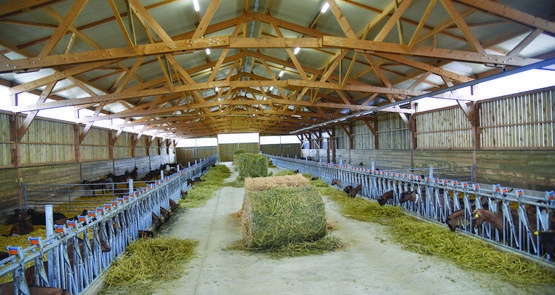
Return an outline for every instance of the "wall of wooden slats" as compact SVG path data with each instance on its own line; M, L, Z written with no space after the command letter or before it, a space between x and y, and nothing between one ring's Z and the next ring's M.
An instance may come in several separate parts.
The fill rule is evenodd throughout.
M295 157L300 158L301 156L300 149L300 145L298 144L269 144L267 145L260 145L260 148L261 152L269 154L288 156L293 158Z
M416 114L417 146L420 149L444 149L455 148L460 149L465 148L472 149L472 133L471 124L460 107L455 107L436 111L428 112Z
M527 93L507 98L497 99L480 103L480 118L482 135L481 144L482 149L509 148L555 148L555 88L543 91Z
M503 151L478 151L476 157L476 166L477 182L486 183L500 184L504 186L529 189L544 191L552 191L555 187L555 152L551 151L531 150L520 150L516 151L512 150L505 150Z
M5 209L11 208L19 206L19 199L18 195L19 187L17 169L15 168L7 168L3 169L0 169L0 186L1 190L0 199L0 210Z
M258 153L259 149L258 143L239 143L237 144L219 144L219 157L220 161L224 162L228 162L233 161L233 152L237 150L245 150L245 152L250 153Z
M12 144L10 140L9 118L9 114L0 113L0 126L3 126L0 129L0 167L4 166L8 166L12 164L11 152L11 148Z
M352 123L353 129L353 149L374 149L375 145L374 140L374 136L363 121L356 121Z
M388 114L377 115L378 121L378 127L377 134L378 132L379 149L393 150L404 149L411 149L411 135L409 130L404 122L397 113L388 113Z
M193 165L195 161L199 162L203 159L213 156L217 153L217 146L207 146L205 147L187 147L189 148L180 147L176 148L176 153L177 162L182 164L184 166Z

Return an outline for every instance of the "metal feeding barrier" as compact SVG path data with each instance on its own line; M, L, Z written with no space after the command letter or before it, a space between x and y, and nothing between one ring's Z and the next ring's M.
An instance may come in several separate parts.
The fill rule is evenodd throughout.
M76 295L87 291L118 256L124 252L127 245L138 238L139 232L149 230L152 226L152 214L160 215L161 207L170 211L169 200L177 201L181 195L181 190L187 191L189 187L187 179L199 177L218 161L218 157L214 156L192 166L138 190L133 190L130 183L130 193L92 210L85 216L78 216L78 220L67 221L65 225L53 225L52 205L45 206L45 214L47 218L46 238L29 238L30 247L8 247L9 257L0 262L0 277L13 275L14 294L30 294L29 288L25 275L34 277L34 285L41 287L52 287L65 289ZM26 264L34 261L33 269L26 269Z
M387 192L393 191L394 197L387 203L403 207L406 212L432 222L444 224L448 216L456 212L459 218L456 229L500 246L548 263L555 266L555 262L550 261L550 256L545 250L540 239L540 234L554 229L552 212L555 208L554 191L547 192L543 195L537 196L524 194L522 190L509 190L498 185L493 185L490 189L483 188L490 185L468 183L455 180L434 178L434 169L430 168L426 176L390 171L384 171L310 161L277 156L267 155L274 165L319 177L325 182L330 183L335 179L341 181L342 187L362 185L361 195L366 198L375 200ZM484 223L477 228L473 223L473 218L477 209L486 209L496 214L502 222L502 229L494 228L491 223ZM415 191L417 198L417 202L401 202L401 193Z

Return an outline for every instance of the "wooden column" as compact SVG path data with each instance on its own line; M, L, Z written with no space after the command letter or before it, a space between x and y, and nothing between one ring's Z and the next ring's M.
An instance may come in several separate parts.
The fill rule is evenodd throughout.
M148 139L147 137L146 146L146 155L150 157L150 147L152 143L152 139L154 138L150 137Z
M18 194L19 207L20 206L24 205L24 199L22 183L22 173L20 165L20 147L21 139L18 135L19 127L19 116L16 114L13 115L10 115L10 141L12 142L11 151L11 160L13 167L17 169Z
M113 132L113 130L109 130L108 132L109 140L109 159L114 159L114 146L115 142Z
M156 140L157 146L157 155L161 155L161 138L157 138Z
M81 152L80 147L81 143L80 138L81 133L80 132L80 128L79 124L73 124L74 132L74 145L75 161L77 162L81 162Z
M134 159L136 156L136 146L138 142L138 136L135 134L131 134L131 145L132 143L131 150L131 155Z

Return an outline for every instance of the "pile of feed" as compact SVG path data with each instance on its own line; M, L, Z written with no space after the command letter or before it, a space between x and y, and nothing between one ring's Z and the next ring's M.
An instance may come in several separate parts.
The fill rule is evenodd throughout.
M277 176L268 177L250 178L246 178L244 187L246 192L253 191L261 191L275 188L280 187L304 187L308 186L309 182L306 178L299 174L292 175L283 176L275 177Z
M141 239L129 245L122 257L114 262L110 268L105 278L105 286L100 294L118 294L127 293L152 294L153 290L149 282L153 280L173 280L182 276L185 270L182 265L194 256L194 250L198 242L189 240L183 240L175 238L155 238L153 239Z
M223 186L224 180L230 176L231 172L227 166L223 165L217 165L211 168L206 174L200 178L205 181L197 183L191 188L187 192L186 198L181 200L179 204L180 208L193 208L198 207L202 205L212 196L213 192L217 190Z
M250 177L266 177L268 174L268 157L264 155L258 154L253 154L241 153L237 158L237 168L239 172L239 179L243 180Z
M375 222L387 226L394 241L401 245L404 249L418 253L447 259L464 269L498 275L499 278L511 283L515 283L523 285L534 285L555 284L555 272L551 269L545 268L514 254L497 250L491 244L457 233L453 233L445 226L418 220L404 214L401 207L395 206L379 206L378 202L373 202L360 198L352 199L342 192L330 187L321 187L320 192L338 204L343 215L357 220Z
M243 203L243 212L240 217L243 231L243 243L250 248L270 248L288 244L314 241L326 236L327 228L324 203L317 189L311 186L305 187L280 187L264 191L251 191L246 193Z

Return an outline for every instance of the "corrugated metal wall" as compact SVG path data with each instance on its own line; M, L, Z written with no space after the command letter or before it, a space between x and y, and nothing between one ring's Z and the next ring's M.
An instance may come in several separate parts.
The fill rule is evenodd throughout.
M472 133L471 124L460 107L456 107L437 111L416 114L417 145L418 149L431 149L454 148L462 149L465 148L472 148Z
M555 138L554 134L555 126L555 100L554 96L555 90L552 89L547 91L529 93L513 97L489 101L480 103L480 115L482 136L481 141L481 146L483 149L502 148L551 148L555 147Z

